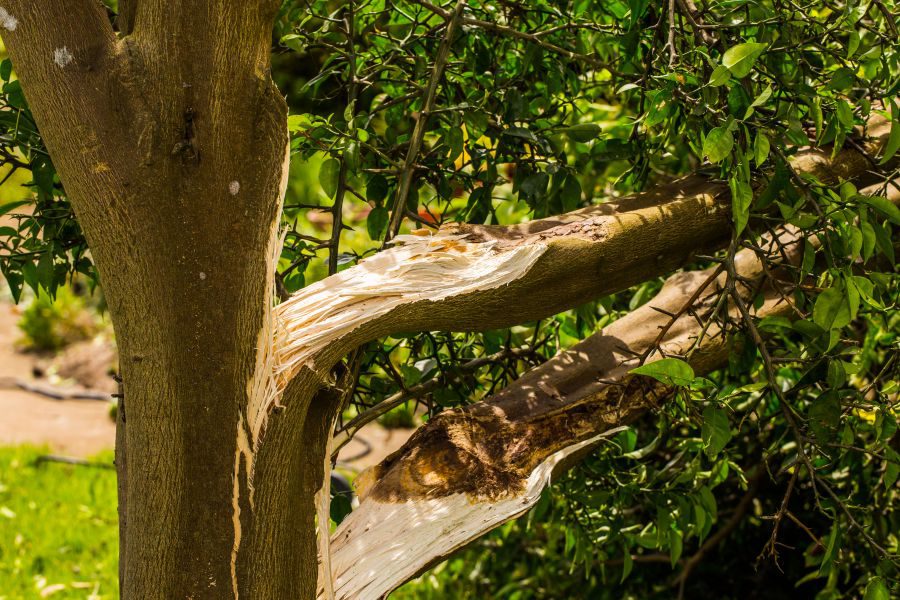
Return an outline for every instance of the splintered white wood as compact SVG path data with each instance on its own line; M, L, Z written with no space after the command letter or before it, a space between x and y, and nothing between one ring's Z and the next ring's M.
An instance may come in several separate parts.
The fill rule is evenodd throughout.
M247 423L254 449L259 444L271 407L278 403L287 383L304 364L315 370L314 356L334 341L402 305L425 300L438 301L454 296L501 287L524 276L547 247L540 243L500 248L497 241L469 242L466 234L430 233L427 229L413 235L396 236L393 247L361 261L355 266L306 287L272 310L259 336L256 374L248 385Z
M537 467L528 478L524 491L519 494L498 500L471 499L464 494L455 494L441 498L424 499L393 503L377 501L368 496L342 523L331 538L331 562L335 600L378 600L431 564L434 560L445 557L503 523L523 514L536 504L544 488L550 484L552 472L557 464L571 454L607 435L606 432L555 453ZM325 578L320 560L318 600L327 600L323 585Z
M276 321L278 336L276 343L277 378L286 383L302 364L309 364L313 356L331 342L401 305L424 300L439 301L449 297L504 286L523 276L547 247L541 244L530 244L513 247L499 248L496 241L472 243L465 240L467 236L443 233L431 235L406 235L395 237L395 246L362 261L358 265L305 288L277 308Z

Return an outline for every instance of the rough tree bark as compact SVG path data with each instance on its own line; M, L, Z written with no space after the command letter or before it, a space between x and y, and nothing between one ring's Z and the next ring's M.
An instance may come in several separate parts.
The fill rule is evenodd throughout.
M286 107L269 76L270 36L277 0L120 0L120 37L114 32L100 3L93 0L2 0L7 15L1 32L33 112L84 231L100 274L119 344L124 393L119 420L121 591L126 598L315 598L317 578L315 495L322 482L330 425L339 402L328 389L330 368L347 352L377 336L400 331L495 328L542 317L673 270L697 253L722 247L730 237L728 188L698 175L634 197L515 228L454 227L433 237L402 236L396 247L300 292L281 306L274 307L273 264L280 248L277 232L287 172ZM519 458L497 454L505 463L477 471L492 493L449 532L440 552L426 549L386 575L347 562L369 552L378 560L377 537L355 526L375 514L384 519L381 535L410 515L373 509L369 499L334 539L340 598L378 597L447 552L487 530L481 510L509 500L524 510L534 485L542 487L556 463L632 413L599 411L573 422L567 445L536 437ZM437 420L411 441L412 446L370 475L369 497L395 507L421 500L466 497L458 469L476 466L435 440L469 436L470 445L497 435L526 437L542 423L558 427L557 394L576 404L588 396L560 384L513 428L494 427L473 407L461 427L442 427L450 418ZM869 164L853 150L833 158L810 150L795 161L796 168L826 180L863 175ZM873 148L886 138L884 122L870 128ZM649 398L665 392L647 389Z
M272 435L266 451L249 461L246 409L256 381L266 378L261 339L269 330L272 266L286 165L286 105L268 76L271 28L278 2L185 1L172 3L153 0L122 2L131 34L118 40L100 3L92 0L9 0L3 5L12 19L2 33L29 102L87 239L104 286L119 345L124 388L126 456L117 457L129 476L122 481L122 595L130 598L219 597L308 597L315 578L315 543L310 501L319 482L300 445L277 447L291 440ZM305 409L285 415L283 426L302 430ZM250 468L279 481L250 488Z

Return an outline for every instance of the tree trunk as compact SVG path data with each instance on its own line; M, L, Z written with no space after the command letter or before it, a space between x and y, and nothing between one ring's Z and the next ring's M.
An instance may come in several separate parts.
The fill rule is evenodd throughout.
M16 23L3 33L30 105L87 238L102 281L118 341L124 394L118 424L121 519L121 593L124 598L309 598L315 595L316 562L314 496L320 485L324 451L322 407L305 422L312 387L297 386L293 408L269 420L267 411L250 415L247 407L269 406L271 357L273 260L279 248L277 230L287 171L286 105L268 75L271 28L278 2L183 1L175 4L150 0L123 3L131 35L117 41L100 3L89 0L63 0L47 5L20 0L4 3Z

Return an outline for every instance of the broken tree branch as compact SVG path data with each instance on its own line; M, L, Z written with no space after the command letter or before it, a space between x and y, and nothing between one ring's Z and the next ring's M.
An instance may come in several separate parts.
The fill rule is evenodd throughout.
M323 374L340 358L363 343L391 333L433 330L474 331L505 327L545 317L677 269L699 253L720 249L731 240L730 200L727 186L697 174L635 195L561 215L512 226L449 225L432 235L425 230L397 238L394 246L346 270L307 287L276 308L276 377L280 393L304 366ZM827 151L809 149L796 154L792 162L794 171L828 182L851 178L867 172L868 163L857 150L843 150L833 160ZM880 116L870 120L867 150L880 149L890 132L890 122Z
M527 374L489 400L439 414L412 436L404 447L356 479L361 503L332 536L332 575L336 599L376 599L497 526L520 515L533 506L555 473L571 465L608 433L630 423L672 396L673 388L656 381L629 374L669 320L701 286L706 286L715 267L703 271L679 273L671 276L655 299ZM776 282L769 282L764 259L795 265L801 259L804 237L791 227L762 243L767 255L762 257L752 248L735 254L734 271L744 284L736 292L750 298L762 284L763 303L752 313L755 318L778 315L792 317L793 305L781 296ZM705 374L728 362L730 336L717 323L701 325L691 314L683 314L669 328L660 353L682 355L693 348L687 359L697 374ZM721 274L709 291L701 295L696 305L710 308L727 295L728 276ZM733 303L726 308L734 318L740 315ZM900 202L900 193L892 193L890 200ZM707 334L698 345L698 339L704 328Z

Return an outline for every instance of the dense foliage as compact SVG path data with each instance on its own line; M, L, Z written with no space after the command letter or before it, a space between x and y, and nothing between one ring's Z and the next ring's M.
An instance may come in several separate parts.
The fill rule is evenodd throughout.
M432 4L423 0L285 1L277 25L273 74L294 110L290 122L296 166L285 209L286 246L279 267L279 293L288 294L375 251L404 227L433 227L443 222L511 223L558 214L696 172L727 182L732 192L733 242L728 250L691 266L729 265L737 248L755 248L760 235L789 223L804 230L806 254L783 293L796 304L794 318L731 319L720 309L703 318L720 320L736 339L730 366L705 378L695 377L676 356L668 364L685 385L663 411L621 432L568 476L527 520L507 526L403 593L509 598L670 596L674 587L688 596L743 596L736 586L760 586L768 597L788 596L796 586L810 596L888 598L887 583L899 579L897 401L900 394L900 290L893 235L900 222L900 209L878 195L899 175L894 158L900 144L898 10L893 2L693 1L496 0ZM530 368L649 299L661 284L654 281L537 323L481 334L432 333L383 339L348 359L345 370L358 380L342 426L352 428L395 407L421 405L426 413L484 398ZM0 266L16 296L23 284L52 290L74 271L93 275L83 239L6 60L0 137L5 163L33 173L31 207L5 204L0 213L23 211L17 226L0 229ZM878 112L894 122L887 148L870 160L866 194L850 184L830 187L792 172L788 158L806 145L859 148L865 121Z

